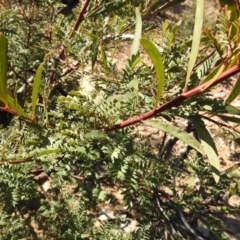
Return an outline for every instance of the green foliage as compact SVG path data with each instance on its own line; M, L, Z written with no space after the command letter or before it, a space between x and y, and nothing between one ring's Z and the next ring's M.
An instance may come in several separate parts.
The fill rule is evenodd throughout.
M212 98L210 88L216 84L239 72L239 36L232 34L239 28L239 18L226 8L220 13L215 31L204 27L204 36L200 36L202 23L196 17L193 39L189 36L187 40L178 38L178 32L181 22L171 26L166 20L159 29L143 20L180 1L130 1L125 0L111 1L83 1L69 17L58 14L60 7L59 1L13 1L0 11L0 88L1 114L11 114L11 121L1 123L0 156L0 239L184 239L200 235L186 223L185 214L208 225L211 239L224 239L222 223L209 212L203 214L203 205L211 205L213 199L221 197L222 193L229 196L236 194L239 190L239 179L228 175L237 168L232 168L225 172L221 172L214 141L202 121L205 116L202 112L217 116L224 120L239 123L239 109L230 105L239 93L239 79L225 102ZM138 127L145 123L172 136L169 145L164 136L161 142L161 148L157 151L150 140L138 131ZM135 232L128 233L119 227L121 223L120 216L122 211L137 212L140 216L138 220L139 225ZM122 47L132 45L123 37L124 33L134 33L135 26L135 32L131 53L124 66L119 66L120 59L118 53ZM163 40L161 52L159 52L156 45L148 39L149 29L157 29ZM105 205L111 205L117 217L105 222L98 220ZM184 154L178 153L174 154L170 145L174 145L180 139L187 147L188 152ZM188 127L184 129L174 126L177 117L188 121ZM138 51L140 42L153 62L144 61L145 54ZM196 177L200 180L200 189L195 189L192 183ZM197 13L202 16L202 6L197 5ZM233 139L239 139L238 135L232 131ZM118 191L122 198L114 196L114 191ZM142 121L150 118L160 118L154 120ZM188 53L192 44L192 55ZM208 50L215 51L211 55ZM194 138L189 132L194 132Z
M160 53L155 45L146 39L141 39L141 44L148 54L152 61L155 69L158 82L157 87L157 93L155 107L157 107L159 103L160 98L163 92L165 80L165 74L164 72L163 61Z
M7 71L7 40L3 34L1 32L0 34L0 42L1 48L0 63L1 61L0 70L0 80L1 78L0 85L1 101L5 103L5 105L8 105L7 100L7 83L6 79Z
M204 7L204 0L199 0L201 1L197 1L196 12L195 17L195 21L193 35L193 39L192 41L191 52L188 67L185 85L184 91L185 90L186 92L189 79L194 66L198 55L199 48L201 36L202 27L203 23Z

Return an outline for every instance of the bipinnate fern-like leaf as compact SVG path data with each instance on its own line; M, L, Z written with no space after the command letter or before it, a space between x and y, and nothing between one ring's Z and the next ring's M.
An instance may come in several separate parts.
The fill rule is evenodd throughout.
M211 69L213 69L219 59L220 59L218 54L215 53L213 54L200 64L196 69L194 75L196 74L198 79L202 79L209 71Z
M100 140L100 139L102 140L106 139L107 136L106 133L102 132L104 131L98 130L93 130L89 132L84 135L84 138L89 141Z

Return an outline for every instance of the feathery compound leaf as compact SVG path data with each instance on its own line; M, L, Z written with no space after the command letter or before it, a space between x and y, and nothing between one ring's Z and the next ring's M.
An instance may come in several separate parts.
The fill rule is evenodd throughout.
M185 85L184 89L187 90L187 87L190 76L195 63L197 58L199 46L200 44L201 35L203 22L204 6L204 0L198 0L196 4L197 4L196 9L195 20L193 36L191 52L190 58L188 66L187 74L186 78Z
M7 39L1 32L0 35L0 93L1 99L4 103L7 107L8 106L7 97L7 48L8 44Z
M84 138L90 141L96 140L97 138L97 140L102 139L106 139L107 135L103 132L99 130L93 130L85 134Z
M157 107L161 96L162 96L165 81L164 68L163 61L160 53L155 45L150 41L146 39L141 39L140 42L143 47L151 59L155 69L158 82L157 90L157 94L156 98L155 107Z
M218 54L216 53L206 59L196 70L195 72L198 78L199 79L200 79L206 75L208 71L212 69L216 64L217 62L220 58Z
M57 148L55 149L45 149L39 152L38 157L41 157L47 155L53 154L57 154L63 152L63 150L59 148L60 149Z
M211 43L214 47L218 53L220 57L221 56L222 57L224 53L224 49L222 45L221 46L221 42L219 42L218 38L214 35L208 27L205 27L204 30L204 32L208 38L211 42Z
M149 120L144 122L158 129L168 133L176 137L181 140L185 143L192 147L202 154L203 154L203 151L200 143L193 137L189 134L182 130L171 125L164 123L161 122L157 120Z
M212 69L212 72L202 81L201 81L199 85L200 85L206 82L210 82L208 83L210 84L216 80L225 69L227 67L223 64L218 65L213 71Z
M219 0L219 2L222 8L224 8L227 4L228 8L226 9L231 11L231 15L230 20L233 21L237 19L239 15L239 12L237 10L237 4L236 2L238 1L234 0Z
M219 159L216 147L213 140L204 123L200 118L194 117L195 118L191 118L190 120L193 124L200 138L205 152L211 165L212 169L212 173L216 183L219 181L220 177L220 170L219 172L220 166Z
M136 23L134 39L132 44L130 56L132 55L136 55L138 51L139 47L139 41L141 37L142 31L142 23L141 14L138 7L135 8L136 16Z
M226 101L226 103L230 104L237 96L238 98L238 96L240 92L240 77L239 77L234 87L228 97Z
M43 63L41 63L37 70L34 80L33 86L32 97L32 115L33 119L35 115L35 112L37 101L39 90L39 88L41 80L43 68Z
M96 35L92 34L90 34L90 36L92 39L92 69L94 68L97 58L98 53L99 45L98 37Z

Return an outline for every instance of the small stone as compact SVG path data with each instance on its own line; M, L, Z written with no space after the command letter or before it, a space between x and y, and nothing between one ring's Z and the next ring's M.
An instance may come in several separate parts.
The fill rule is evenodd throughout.
M239 208L240 206L240 197L236 195L232 195L228 200L228 204L232 207L235 208Z
M49 179L51 180L45 181L42 185L42 187L46 193L50 188L51 190L51 181L53 180Z
M222 91L217 93L213 96L216 98L224 99L226 95L225 92Z
M238 102L234 102L232 105L235 107L239 108L240 106L240 101L236 101Z
M100 220L104 220L102 221L110 219L114 219L117 217L114 215L114 211L109 207L108 206L104 207L101 211L102 211L102 214L97 218Z
M109 218L104 214L101 215L97 218L102 221L108 220Z
M174 195L173 191L169 188L165 186L160 186L159 184L158 188L160 191L166 194L170 197L172 197Z
M119 215L120 221L124 222L124 220L125 222L127 218L127 214L125 213L123 213Z
M125 224L125 226L122 225L120 225L124 227L123 228L123 229L126 233L130 233L135 232L140 228L136 226L138 225L136 224L138 224L136 220L129 220L127 224Z
M201 186L200 181L200 180L196 175L195 180L195 188L199 191Z
M217 138L217 142L219 145L220 146L226 146L225 140L222 138Z
M120 37L123 39L131 39L129 40L134 39L134 35L132 34L122 34Z
M230 147L230 152L231 154L235 154L236 152L235 142L233 141L232 140Z

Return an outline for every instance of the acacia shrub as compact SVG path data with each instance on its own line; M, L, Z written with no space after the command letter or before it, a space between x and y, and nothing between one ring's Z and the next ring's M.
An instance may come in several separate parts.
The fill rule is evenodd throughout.
M197 60L188 81L184 81L188 67L189 57L186 53L191 46L192 39L183 40L175 37L180 24L170 26L167 20L159 30L163 38L163 50L160 56L153 43L146 39L140 39L141 43L153 62L153 66L142 60L136 43L139 39L133 43L132 51L126 64L118 73L113 57L120 42L124 41L122 35L127 32L132 32L136 22L135 36L139 36L142 31L146 38L153 26L140 21L165 8L159 1L147 2L122 1L86 1L73 11L73 15L66 17L58 13L59 1L22 1L22 5L13 0L11 8L2 10L0 30L8 39L8 47L7 92L1 87L0 99L3 104L1 110L13 116L9 123L2 125L1 132L1 140L0 197L1 201L0 232L2 239L36 238L43 239L134 239L139 238L158 239L164 236L168 239L194 237L203 238L196 228L188 224L185 215L192 216L195 222L199 220L208 225L211 239L223 239L221 224L209 211L201 218L205 209L201 206L211 204L213 199L220 196L222 192L232 194L237 191L239 185L236 178L229 178L228 174L237 167L232 168L225 172L214 171L212 159L206 160L203 156L203 149L199 142L184 131L172 126L176 116L189 121L187 132L192 132L205 143L210 136L202 121L201 111L206 111L224 118L226 113L239 115L239 110L230 105L239 92L236 85L226 102L210 98L211 92L200 91L199 84L207 89L226 73L230 76L239 70L236 63L239 50L237 37L225 31L227 23L237 30L237 21L226 8L220 15L215 33L205 28ZM145 113L148 117L165 119L168 123L152 120L147 123L174 136L173 145L180 139L198 152L193 159L188 156L188 151L182 158L157 154L146 138L136 131L136 127L144 120ZM100 228L95 225L103 204L109 202L114 206L118 205L118 200L107 190L116 188L120 189L129 212L134 210L141 214L138 231L128 234L119 228L119 220L110 221ZM197 176L201 183L201 191L193 190L187 182L180 194L173 184L174 180L187 178L182 167L183 163L190 169L189 180ZM224 39L229 39L219 44L215 36L218 30ZM158 189L159 185L172 190L174 194L170 195ZM213 54L208 55L207 49L217 49ZM208 142L210 149L214 149L214 143ZM187 88L194 91L190 97ZM162 64L162 70L154 63ZM237 134L232 132L233 138L237 138ZM206 192L211 196L206 199ZM202 80L208 84L201 85ZM186 92L182 93L185 84ZM235 122L239 119L232 116ZM5 39L1 34L1 42ZM218 184L214 182L220 177ZM164 85L162 78L165 74ZM230 186L234 186L229 193Z

